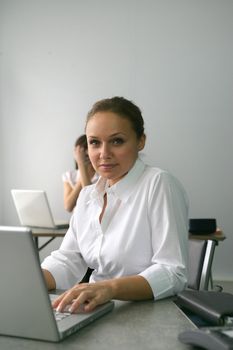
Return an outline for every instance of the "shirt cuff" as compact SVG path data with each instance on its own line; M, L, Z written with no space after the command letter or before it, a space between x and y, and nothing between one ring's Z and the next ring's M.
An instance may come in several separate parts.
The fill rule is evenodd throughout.
M149 284L152 290L154 296L154 300L158 300L164 298L174 295L184 289L186 285L186 278L179 273L179 279L176 278L175 272L171 271L172 267L170 268L160 265L155 265L151 266L139 274L141 276L145 278Z

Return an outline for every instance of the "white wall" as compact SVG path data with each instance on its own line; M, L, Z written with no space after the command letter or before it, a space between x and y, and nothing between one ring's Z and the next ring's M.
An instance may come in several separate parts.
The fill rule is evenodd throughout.
M1 126L2 157L1 161L2 189L0 193L3 212L0 218L4 224L18 224L10 193L10 188L37 188L46 190L55 216L62 218L68 217L63 208L61 175L64 170L73 167L72 150L74 139L83 132L86 113L94 102L98 99L115 95L122 95L135 101L142 109L146 125L147 145L145 152L148 162L170 170L185 184L190 200L190 217L216 217L219 225L227 236L227 240L217 248L214 263L214 278L233 279L232 268L233 234L233 198L232 181L233 177L232 142L233 120L232 116L233 72L233 2L229 0L117 0L82 1L76 0L0 0L0 34ZM50 251L45 249L44 256Z
M0 165L1 163L0 172L0 225L2 224L3 220L3 198L2 194L3 184L3 169L2 165L3 157L3 146L1 140L1 129L2 131L1 118L2 114L1 113L1 106L0 109Z

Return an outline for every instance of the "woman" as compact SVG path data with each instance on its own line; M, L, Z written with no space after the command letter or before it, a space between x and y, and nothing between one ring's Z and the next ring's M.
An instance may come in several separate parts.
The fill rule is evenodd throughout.
M187 280L187 274L188 214L186 196L182 186L173 176L163 170L145 165L138 157L139 152L143 149L145 144L144 123L140 109L130 101L120 97L115 97L96 102L88 114L86 124L86 133L88 144L88 151L91 163L100 177L97 183L83 188L78 199L75 210L70 222L70 227L58 251L53 252L50 257L46 258L42 265L48 289L59 288L64 289L71 288L57 298L53 305L58 311L62 311L70 303L70 311L74 312L83 303L85 311L89 311L111 299L130 300L160 299L176 294L185 288ZM86 270L89 265L93 270L89 283L79 284Z
M62 175L62 178L64 186L64 207L68 212L72 212L76 204L77 199L82 188L93 183L97 181L98 177L89 159L87 149L87 142L86 135L82 135L75 141L74 152L75 166L75 170L68 171Z

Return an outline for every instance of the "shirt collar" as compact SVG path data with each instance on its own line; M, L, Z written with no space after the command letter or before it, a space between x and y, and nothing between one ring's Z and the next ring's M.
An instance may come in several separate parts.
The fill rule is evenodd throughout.
M112 193L116 196L121 200L125 202L127 200L131 193L137 181L143 172L145 168L145 164L142 160L138 158L135 162L133 167L130 170L127 175L126 175L119 181L114 185L110 187L108 187L108 183L106 179L100 177L93 189L93 190L90 197L94 199L102 197L105 192L108 193Z

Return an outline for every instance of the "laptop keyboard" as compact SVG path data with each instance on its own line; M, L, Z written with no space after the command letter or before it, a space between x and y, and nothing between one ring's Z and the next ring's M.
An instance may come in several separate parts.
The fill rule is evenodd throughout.
M68 312L59 312L55 310L54 311L54 315L57 322L58 322L66 318L72 314Z

